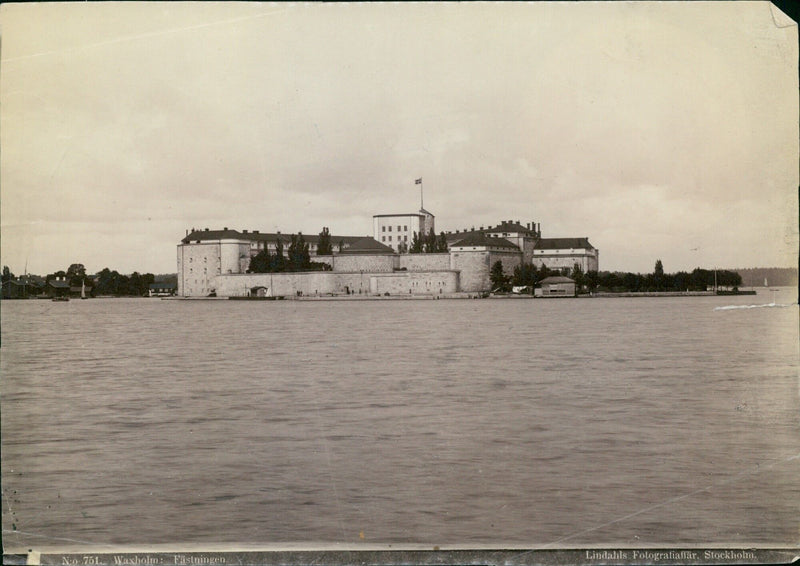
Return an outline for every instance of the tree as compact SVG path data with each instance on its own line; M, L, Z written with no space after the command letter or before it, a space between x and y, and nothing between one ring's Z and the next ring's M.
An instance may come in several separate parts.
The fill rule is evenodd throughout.
M10 270L8 266L4 266L2 272L2 282L4 283L7 281L15 279L14 275Z
M297 271L303 271L310 263L309 247L304 238L301 232L296 235L292 235L290 245L288 249L289 263L292 270Z
M673 281L673 289L677 291L687 291L691 284L691 276L686 271L680 271L674 274Z
M411 245L408 253L423 253L423 247L424 243L422 239L416 231L413 233Z
M656 290L661 290L663 283L664 276L664 272L662 263L660 259L658 259L655 264L654 269L653 279L654 285Z
M633 292L642 290L641 287L646 284L640 275L632 273L625 273L622 278L622 285L629 291Z
M437 248L437 238L434 231L433 227L431 227L424 241L424 253L435 253Z
M533 287L535 285L538 273L536 265L532 263L524 264L516 266L512 278L512 284L515 286L529 286Z
M46 283L49 283L49 281L58 279L59 278L66 278L66 274L67 273L62 270L58 271L54 273L46 275Z
M272 257L267 247L266 246L261 250L251 259L248 270L253 273L265 273L270 271L272 261Z
M83 279L85 279L86 275L86 270L83 264L75 263L70 265L66 273L66 278L69 282L71 286L76 286L81 284Z
M504 274L502 261L498 260L492 265L490 272L490 280L492 284L492 289L494 290L507 291L509 287L509 277Z
M446 237L444 232L442 231L439 236L437 242L437 252L442 253L448 253L448 247Z
M329 231L327 227L323 227L322 232L320 232L319 237L317 248L316 255L332 255L333 252L330 235Z
M595 270L590 270L586 272L584 278L585 284L587 288L590 292L594 292L598 285L598 272Z
M276 254L270 257L270 272L277 272L284 271L285 267L286 260L283 254L283 245L282 241L279 236L276 241Z
M584 283L584 275L583 271L581 267L578 263L574 263L570 277L575 281L577 292L579 292L582 290Z
M538 270L537 278L536 282L538 283L552 274L550 269L543 263Z

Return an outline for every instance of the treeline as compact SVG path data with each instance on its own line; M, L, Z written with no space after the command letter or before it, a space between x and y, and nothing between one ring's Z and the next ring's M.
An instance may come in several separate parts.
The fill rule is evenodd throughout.
M407 249L405 245L400 246L400 252L417 253L444 253L448 252L448 247L444 231L437 237L432 227L426 235L421 235L414 231L411 244Z
M94 287L91 292L92 296L104 295L123 296L143 296L149 294L149 285L155 282L155 276L151 273L141 274L137 272L133 272L130 276L126 275L120 274L115 270L111 270L105 268L97 274Z
M285 257L282 239L277 238L275 254L271 253L267 247L259 251L251 260L247 271L251 273L265 273L330 270L330 266L325 263L310 261L309 245L305 240L301 232L296 235L292 235ZM332 253L330 238L327 228L323 228L318 244L317 255L328 255Z
M536 287L545 277L561 275L569 277L575 281L577 292L668 292L705 291L711 289L715 286L736 288L742 285L742 277L736 271L722 270L709 270L697 268L690 272L681 271L674 273L665 273L661 261L657 259L653 272L645 274L626 272L592 271L584 272L577 263L573 268L553 269L529 263L517 266L510 277L503 274L502 265L493 265L490 276L494 289L508 290L512 286L523 286Z
M85 266L79 263L73 263L65 270L61 270L50 273L43 277L36 275L25 275L25 281L34 287L34 294L38 286L43 294L51 281L63 280L72 288L83 288L88 296L144 296L149 294L150 284L156 282L156 276L151 273L144 273L134 272L129 275L121 274L115 270L105 268L93 275L87 273ZM3 266L2 282L17 279L7 266ZM173 274L159 276L159 280L175 284L177 283L177 277Z
M587 291L626 292L668 292L705 291L715 288L715 271L697 268L690 272L680 271L672 274L666 273L652 273L648 274L613 272L587 272L580 281ZM742 278L738 273L726 270L717 270L716 275L716 286L738 288L742 283Z

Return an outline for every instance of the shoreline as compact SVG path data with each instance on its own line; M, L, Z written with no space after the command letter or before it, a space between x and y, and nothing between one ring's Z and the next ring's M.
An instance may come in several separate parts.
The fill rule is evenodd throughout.
M708 297L717 296L751 296L756 293L747 292L718 294L714 291L687 291L685 292L637 292L581 294L576 296L556 297L538 297L527 294L488 294L475 292L471 293L453 293L434 295L330 295L308 296L254 297L237 296L223 297L161 297L161 300L186 300L190 301L205 300L215 301L220 300L253 301L259 302L268 301L393 301L457 299L534 300L569 299L640 298Z

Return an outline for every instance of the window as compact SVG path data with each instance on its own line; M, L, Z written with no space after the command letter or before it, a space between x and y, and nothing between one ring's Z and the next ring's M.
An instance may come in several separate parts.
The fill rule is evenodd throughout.
M404 225L403 228L404 231L408 231L407 225Z
M385 242L386 241L386 237L384 236L382 236L382 242Z
M388 226L388 231L391 232L392 230L392 226Z
M385 232L386 230L386 226L382 226L382 232Z
M401 231L401 227L399 224L397 227L397 231L399 232Z
M389 236L388 239L389 242L393 241L392 240L392 236Z

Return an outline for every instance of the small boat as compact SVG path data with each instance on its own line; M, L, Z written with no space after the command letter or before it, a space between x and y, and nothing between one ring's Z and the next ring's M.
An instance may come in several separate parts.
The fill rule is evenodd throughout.
M85 280L86 279L82 280L81 295L81 299L84 300L88 298L86 295L85 290Z

